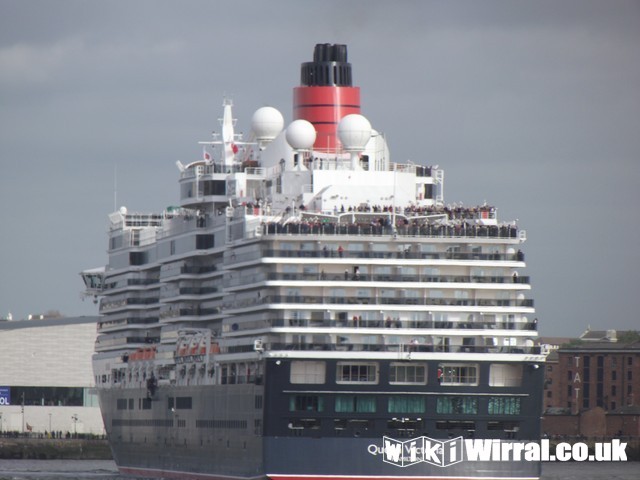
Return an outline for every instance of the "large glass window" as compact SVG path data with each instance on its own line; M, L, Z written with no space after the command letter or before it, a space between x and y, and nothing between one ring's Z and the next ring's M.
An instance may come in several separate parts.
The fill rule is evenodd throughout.
M320 412L324 411L324 399L322 396L314 395L291 395L289 403L289 411L307 411Z
M10 387L10 397L13 401L13 404L35 405L42 406L83 406L85 398L84 389L80 387L41 387L22 386L18 387Z
M325 380L326 366L324 362L320 361L292 361L291 365L290 378L291 384L324 384Z
M488 413L494 415L517 415L521 413L521 397L512 397L506 396L504 397L490 397L488 405Z
M522 379L522 365L496 364L490 364L489 386L494 386L503 387L520 386Z
M423 414L425 411L425 397L414 395L395 395L388 398L388 413L410 413Z
M477 397L453 396L442 396L437 398L436 405L436 413L441 414L477 414Z
M336 378L337 383L361 383L378 384L378 365L375 363L362 363L338 362Z
M374 396L368 395L337 395L335 401L335 411L338 413L376 413L376 400Z
M478 385L478 365L448 364L440 364L438 370L438 380L441 385Z
M427 374L426 376L427 369L425 364L411 364L393 363L390 365L389 382L391 384L419 384L423 385L427 383Z

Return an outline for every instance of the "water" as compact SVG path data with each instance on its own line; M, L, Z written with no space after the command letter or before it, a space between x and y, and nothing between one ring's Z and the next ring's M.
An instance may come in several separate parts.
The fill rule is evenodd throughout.
M114 462L109 460L14 460L0 460L0 480L57 480L80 479L113 480L131 480L131 478L120 476Z
M67 480L71 479L120 480L131 480L131 477L120 476L113 461L65 460L0 460L0 480ZM640 480L640 462L566 463L556 463L543 464L543 471L542 480Z

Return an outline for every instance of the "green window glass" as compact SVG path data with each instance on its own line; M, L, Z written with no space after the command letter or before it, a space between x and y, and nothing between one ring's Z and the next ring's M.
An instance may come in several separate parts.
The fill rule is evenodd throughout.
M488 413L495 415L517 415L521 413L521 397L490 397L488 404Z
M388 402L388 413L417 413L421 414L425 412L425 397L419 396L413 396L404 395L400 396L390 396Z
M320 412L324 411L324 398L320 396L312 395L292 395L289 399L289 411L293 412L296 411L309 411Z
M364 395L337 395L335 401L335 411L339 413L376 413L376 404L374 396Z
M473 397L455 396L442 396L437 398L436 407L436 413L441 414L477 414L477 398Z

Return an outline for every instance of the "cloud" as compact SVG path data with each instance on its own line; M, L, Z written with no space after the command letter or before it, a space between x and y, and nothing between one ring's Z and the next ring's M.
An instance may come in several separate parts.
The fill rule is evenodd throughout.
M43 44L39 45L20 43L0 48L0 85L8 86L25 84L48 84L64 69L73 58L78 56L84 49L83 42L76 38L59 41L50 45Z

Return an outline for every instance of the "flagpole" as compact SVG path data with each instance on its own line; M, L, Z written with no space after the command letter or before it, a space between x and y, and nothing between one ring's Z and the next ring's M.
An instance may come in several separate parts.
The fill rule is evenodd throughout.
M114 166L114 212L117 211L117 164L115 165Z

